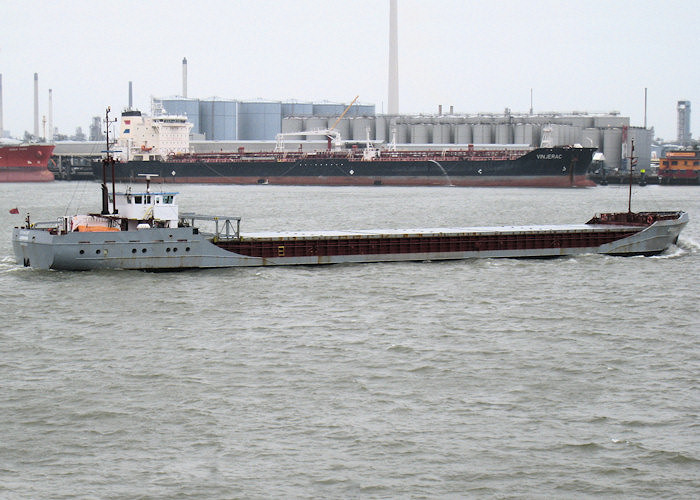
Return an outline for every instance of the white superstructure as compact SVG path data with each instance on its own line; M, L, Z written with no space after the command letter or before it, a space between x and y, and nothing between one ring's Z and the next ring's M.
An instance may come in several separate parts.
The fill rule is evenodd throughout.
M165 115L147 116L136 110L127 110L122 113L119 136L117 143L117 148L120 152L118 157L122 161L134 160L139 161L151 161L165 159L169 154L190 153L189 133L193 125L187 121L187 117L182 115Z

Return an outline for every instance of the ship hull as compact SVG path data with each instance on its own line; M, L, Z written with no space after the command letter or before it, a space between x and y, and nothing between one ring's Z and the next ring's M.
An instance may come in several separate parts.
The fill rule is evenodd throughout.
M558 226L544 226L407 230L372 230L353 232L279 233L242 234L234 238L210 238L191 227L147 229L131 231L81 233L15 228L12 235L13 248L18 264L39 269L74 270L115 269L164 270L234 267L418 261L455 260L478 258L542 258L589 254L630 255L653 255L663 252L675 243L688 218L685 212L665 212L647 216L650 224L601 222L595 219L586 224Z
M115 165L115 179L123 182L138 180L141 174L156 174L166 183L220 183L243 184L318 185L458 186L575 187L595 186L586 176L594 150L590 148L540 148L516 158L489 158L467 159L442 158L438 155L433 158L409 160L389 157L367 161L347 158L332 154L291 159L282 156L268 160L248 159L209 161L132 161ZM96 167L95 176L102 177L101 167Z
M23 145L0 146L0 182L49 182L54 180L54 175L48 170L48 166L54 146L50 145L22 144Z

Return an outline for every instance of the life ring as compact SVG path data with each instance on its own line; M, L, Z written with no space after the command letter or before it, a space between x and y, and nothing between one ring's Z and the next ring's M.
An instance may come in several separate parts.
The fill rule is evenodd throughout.
M601 214L601 220L603 221L607 221L608 218L607 214Z
M41 150L37 150L36 153L37 158L41 158L43 156L43 152Z
M650 224L650 225L654 223L654 219L653 216L650 215L646 217L648 218L646 219L648 224Z

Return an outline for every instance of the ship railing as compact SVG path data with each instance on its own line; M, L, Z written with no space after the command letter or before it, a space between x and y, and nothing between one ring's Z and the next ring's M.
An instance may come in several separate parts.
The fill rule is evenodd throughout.
M50 232L52 234L64 234L68 232L68 217L60 217L55 220L51 221L42 221L30 222L28 229L34 229L41 230Z
M188 225L197 229L198 233L211 238L215 241L240 239L240 224L241 218L233 216L206 215L191 213L182 213L180 216L180 221L182 225ZM198 228L196 224L197 221L205 222L204 228Z

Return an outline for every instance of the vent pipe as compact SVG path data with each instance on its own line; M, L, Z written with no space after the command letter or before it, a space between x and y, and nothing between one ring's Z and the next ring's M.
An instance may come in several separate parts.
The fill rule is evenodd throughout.
M397 115L399 111L398 67L398 42L397 9L397 0L390 0L390 16L389 51L388 106L388 115Z
M38 73L34 73L34 136L37 137L39 136L39 108L38 85Z
M185 56L182 61L182 97L186 98L187 96L187 60Z

